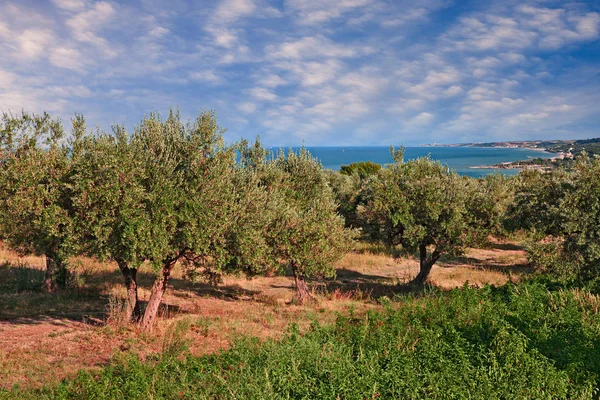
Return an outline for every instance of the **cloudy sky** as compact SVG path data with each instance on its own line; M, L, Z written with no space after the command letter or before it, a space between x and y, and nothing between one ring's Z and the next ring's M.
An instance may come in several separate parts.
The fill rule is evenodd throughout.
M67 121L76 111L85 114L89 124L108 129L115 122L132 128L147 111L167 112L170 106L179 107L185 118L192 118L201 108L215 109L229 140L259 135L267 145L376 145L553 138L600 137L600 1L424 0L223 0L219 1L149 0L105 1L81 0L5 0L0 3L0 110L48 111Z

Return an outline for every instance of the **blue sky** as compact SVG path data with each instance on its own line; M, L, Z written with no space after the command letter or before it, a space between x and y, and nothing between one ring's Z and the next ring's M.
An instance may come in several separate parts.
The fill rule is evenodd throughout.
M201 108L214 109L229 141L259 135L266 145L378 145L419 143L600 137L600 1L500 1L428 0L411 1L347 0L233 0L209 1L157 0L103 1L82 0L10 1L0 2L0 110L48 111L67 121L76 111L85 114L89 125L107 129L115 122L132 128L147 111L167 112L170 106L179 107L184 118L192 118Z

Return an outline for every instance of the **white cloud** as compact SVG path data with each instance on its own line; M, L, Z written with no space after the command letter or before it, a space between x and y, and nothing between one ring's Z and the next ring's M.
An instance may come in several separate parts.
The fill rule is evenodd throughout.
M499 57L504 61L511 64L517 64L522 63L526 61L526 57L524 55L517 53L511 52L507 52L509 53L503 53L499 54Z
M537 123L541 120L543 120L549 117L549 114L544 112L540 112L536 113L522 113L511 116L504 119L504 123L509 126L520 125L531 123Z
M388 79L383 77L381 71L374 67L372 68L364 68L364 69L349 73L341 77L338 81L341 85L349 87L349 89L362 95L374 95L378 93L389 83Z
M280 64L277 65L283 69L286 69L293 74L302 86L317 86L332 82L339 74L342 69L342 64L336 60L328 60L324 62L295 62Z
M579 41L594 40L599 36L600 24L600 14L596 12L580 13L561 8L552 9L527 5L521 5L516 10L517 12L509 16L491 14L479 16L460 17L459 23L444 36L447 50L485 51L490 50L539 48L546 49L557 49L570 43Z
M16 76L14 73L0 69L0 85L4 88L8 87L11 84L16 80Z
M428 125L432 123L434 119L434 115L428 112L423 112L405 122L405 126L413 128L414 127L418 127Z
M257 108L257 106L255 103L249 102L244 102L237 105L238 109L244 113L249 114L251 114L255 112Z
M77 85L75 86L50 86L46 88L47 92L52 95L60 98L71 97L90 97L92 94L91 90L85 85Z
M97 33L116 16L116 11L111 3L104 1L100 1L95 3L90 9L79 13L68 19L66 24L71 30L74 39L81 42L88 43L96 46L102 50L104 56L112 58L117 55L113 45Z
M372 48L366 47L349 46L336 43L322 35L307 37L294 41L285 42L277 45L268 46L266 49L267 56L270 58L293 59L311 59L327 57L330 58L347 58L369 53L374 51Z
M28 59L38 59L45 54L48 46L54 40L54 34L49 30L27 29L18 36L17 42L19 43L20 55Z
M212 84L220 83L222 80L218 74L212 70L205 70L203 71L197 71L189 73L188 77L190 80L203 82L214 83Z
M65 47L57 47L52 49L50 53L49 60L52 64L58 67L72 70L81 71L84 69L85 64L85 60L83 56L77 49Z
M213 18L213 22L222 23L230 23L235 21L242 17L246 17L253 14L256 10L256 6L252 0L223 0L216 8Z
M233 48L239 41L238 34L239 30L223 28L221 27L207 27L206 30L212 34L214 38L216 44L222 47L227 48Z
M252 97L258 100L267 101L272 101L276 99L277 98L276 94L269 90L264 88L253 88L248 91L251 97Z
M598 80L596 64L571 50L597 39L600 34L599 14L584 3L562 5L557 2L527 1L524 6L498 0L479 4L476 10L465 7L443 17L451 20L434 26L439 15L433 12L451 4L445 0L398 1L364 0L221 0L212 7L191 2L165 5L158 1L126 2L82 0L52 0L55 10L48 10L13 0L0 4L0 82L0 108L40 107L71 111L86 104L110 123L116 111L123 121L130 121L129 115L179 104L191 116L191 105L215 108L234 136L258 134L283 144L296 144L304 138L309 143L344 144L360 140L394 141L416 131L436 142L445 136L456 141L469 135L525 135L531 132L577 131L572 127L585 118L586 133L598 120ZM203 87L200 91L186 90L186 85ZM102 107L88 98L106 100ZM332 138L343 131L343 143Z
M85 6L85 2L82 0L52 0L52 2L55 6L59 8L67 11L74 12L82 10Z
M439 95L438 87L453 84L461 80L461 74L453 67L448 66L444 70L438 71L436 70L428 72L425 78L421 83L414 85L407 90L410 92L425 97L435 97Z
M416 8L407 10L400 15L393 17L388 17L382 20L381 23L382 26L392 28L396 28L400 26L408 23L417 21L422 20L426 18L430 12L430 10L423 8Z
M446 89L444 93L448 96L451 97L456 96L463 93L464 91L462 87L457 85L453 85Z
M460 18L459 23L444 36L448 50L466 50L470 51L477 50L508 49L521 49L526 48L532 45L537 37L537 33L531 30L523 29L515 19L491 15L479 18L475 17L466 17Z
M283 85L287 84L287 81L283 79L280 75L274 74L270 74L266 76L259 78L259 83L263 86L274 88Z
M298 16L298 22L302 24L319 24L341 17L342 15L355 9L363 7L372 3L372 0L321 0L317 1L311 0L287 0L284 7L295 11Z
M170 30L160 26L156 26L149 32L149 36L156 38L160 38L164 37L171 31L168 31Z

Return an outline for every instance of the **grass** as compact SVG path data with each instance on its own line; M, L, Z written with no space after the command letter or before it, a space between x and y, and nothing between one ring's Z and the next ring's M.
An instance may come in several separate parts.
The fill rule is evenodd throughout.
M299 332L307 332L314 321L322 325L334 324L337 314L348 315L352 310L357 318L369 311L383 311L382 302L395 297L399 291L397 284L407 281L416 273L418 263L412 259L395 259L383 249L367 246L349 254L337 264L338 278L334 281L311 281L319 303L302 306L288 303L293 295L293 280L289 277L261 277L249 280L242 276L225 277L223 284L216 288L202 283L194 284L184 279L182 271L176 268L173 279L164 299L165 305L152 335L145 335L120 320L120 312L125 296L122 279L116 265L83 258L72 261L79 283L68 290L53 294L40 292L38 284L43 275L44 260L40 257L20 258L0 245L0 387L7 388L17 385L24 389L57 384L63 379L74 377L79 370L96 371L114 357L126 357L134 352L144 363L163 351L164 343L175 323L188 324L190 328L181 333L193 356L201 356L229 349L240 336L252 337L262 342L284 338L290 324L297 324ZM504 285L509 279L511 265L524 263L525 257L519 250L487 250L469 250L466 258L445 260L434 267L431 281L443 289L468 284L479 287L488 283ZM143 302L148 299L153 276L144 266L139 273L140 297Z
M516 285L509 284L501 288L487 286L481 290L466 286L447 292L433 290L425 297L408 294L386 303L384 310L368 312L365 316L339 315L335 323L323 325L315 321L304 335L294 324L280 340L259 341L253 338L242 338L228 351L196 358L186 349L185 332L190 329L190 323L181 323L171 328L160 356L143 361L135 353L116 357L98 372L80 372L77 376L58 385L25 392L5 392L3 397L44 398L103 398L126 399L149 398L267 398L334 398L355 399L396 398L547 398L592 398L598 395L600 371L600 317L598 313L599 297L580 289L551 289L541 282L527 282Z

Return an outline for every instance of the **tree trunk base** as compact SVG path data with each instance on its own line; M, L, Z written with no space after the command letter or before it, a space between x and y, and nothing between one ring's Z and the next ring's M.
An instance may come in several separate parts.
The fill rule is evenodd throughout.
M141 323L141 329L144 331L151 331L153 326L154 321L158 313L159 308L170 277L170 274L177 260L167 260L163 264L162 276L157 277L151 290L151 294L146 308Z
M124 278L124 282L127 290L127 296L123 319L124 321L131 322L139 322L142 316L138 297L137 274L137 269L128 267L127 263L117 261Z
M316 302L316 299L310 291L306 282L303 277L295 273L294 275L296 291L295 295L292 301L298 304L303 304L312 303Z
M57 287L54 277L55 269L55 261L53 257L46 255L46 268L44 281L43 286L44 290L48 293L56 293Z

